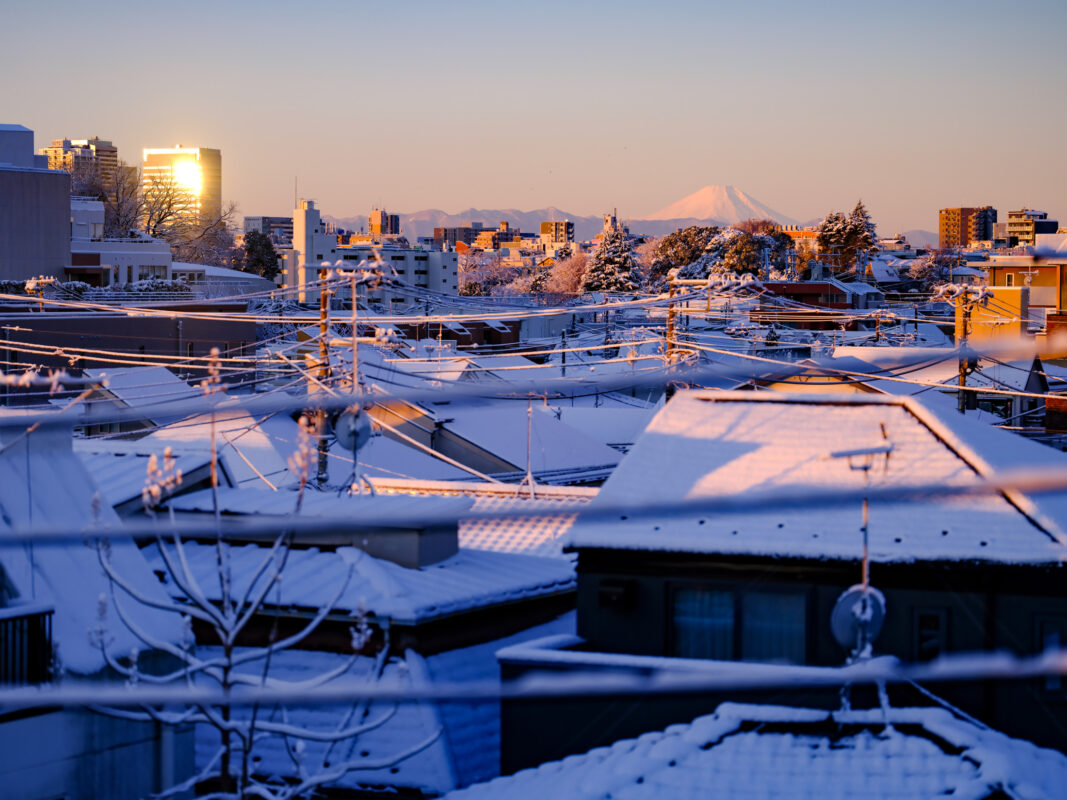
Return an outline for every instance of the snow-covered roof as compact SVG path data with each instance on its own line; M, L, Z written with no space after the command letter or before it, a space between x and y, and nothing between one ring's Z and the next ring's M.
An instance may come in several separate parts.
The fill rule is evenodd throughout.
M74 449L110 507L114 508L140 498L145 484L150 457L154 455L161 460L165 448L157 444L132 442L127 440L76 439L72 441ZM180 470L187 485L193 477L210 467L210 455L206 450L172 451L175 469Z
M444 732L421 753L390 766L353 770L331 785L350 789L385 786L420 790L431 796L499 775L500 750L500 704L494 700L470 703L446 703L436 706L426 703L370 703L366 719L379 720L389 714L382 725L335 745L327 756L327 743L306 741L304 763L311 770L325 758L336 764L341 755L370 763L379 762L429 739L440 729ZM398 662L387 666L382 679L420 687L428 682L489 681L499 679L499 667L494 654L497 650L539 637L573 632L575 621L573 612L549 622L501 639L423 657L408 650ZM269 678L290 683L316 678L331 670L342 669L350 655L285 649L271 657ZM288 724L308 730L332 733L353 713L354 703L286 707ZM257 742L254 752L258 773L288 776L297 774L291 755L281 736L266 736ZM372 657L357 657L345 673L327 685L334 687L352 686L356 691L371 682ZM197 727L195 744L197 768L203 769L219 749L218 732L209 725ZM248 662L243 671L260 676L263 668L263 660ZM218 655L219 648L197 648L199 658ZM277 710L269 706L260 712L264 718L277 718ZM235 714L248 714L247 708L238 707Z
M449 418L444 424L445 428L520 469L525 469L527 458L528 410L525 403L510 402L483 406L472 405L451 407L441 413ZM535 472L606 466L613 466L620 461L621 455L610 447L559 421L552 412L541 407L534 407L531 419L529 454L531 468Z
M879 395L835 395L691 391L678 394L662 409L589 506L641 505L702 497L760 497L777 492L802 493L865 488L864 473L834 452L891 445L890 455L876 458L869 475L871 487L918 486L931 483L969 485L997 471L968 444L975 431L950 428L914 398ZM577 521L570 534L573 547L676 551L854 560L861 554L859 502L855 507L811 507L711 514L683 513ZM987 495L964 499L936 498L875 505L870 514L870 556L874 562L903 562L921 560L970 560L1009 563L1058 563L1067 559L1062 519L1041 518L1028 498ZM1009 433L987 427L981 437L1000 437L1000 447L1013 448L1017 440Z
M419 569L407 568L343 546L335 551L293 549L289 553L279 594L271 590L271 605L318 608L329 603L343 585L351 564L352 576L335 608L338 615L362 609L395 624L410 625L469 610L569 591L575 587L574 566L562 559L462 549L446 560ZM213 600L218 593L216 553L214 545L191 543L183 545L194 576ZM243 591L267 555L268 547L250 544L230 548L234 593ZM154 549L145 550L152 562L163 568L163 563Z
M1050 798L1060 796L1067 781L1067 756L962 720L939 708L897 708L830 712L803 708L724 703L711 715L534 768L445 795L456 800L507 797L511 800L599 800L603 798L754 798L864 798L868 800L946 796L976 799L1003 795L1014 798Z
M17 603L51 604L54 609L54 634L62 664L71 671L88 675L104 668L104 660L89 634L101 624L97 614L104 604L107 633L116 652L127 653L135 646L143 646L120 620L94 548L80 541L40 545L0 546L0 564L18 594ZM0 538L12 529L33 526L67 527L75 532L88 529L95 517L99 524L119 526L119 519L107 501L99 502L93 476L71 448L72 433L68 427L45 425L19 440L20 428L0 427L0 438L5 446L0 452ZM120 538L110 541L110 559L117 572L147 597L166 603L166 596L134 542ZM131 620L162 640L174 642L180 639L181 622L177 615L160 612L125 597L124 609ZM19 415L7 409L2 416L7 420Z
M157 413L167 404L202 397L204 393L183 381L166 367L144 367L114 368L110 367L105 369L86 369L85 376L93 380L107 380L106 390L126 407L142 411L147 419L157 419Z

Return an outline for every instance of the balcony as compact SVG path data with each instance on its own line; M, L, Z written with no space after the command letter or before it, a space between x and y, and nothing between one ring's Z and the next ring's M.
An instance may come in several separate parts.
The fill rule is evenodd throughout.
M0 608L0 685L15 685L38 684L50 682L53 676L52 620L53 608L37 603Z

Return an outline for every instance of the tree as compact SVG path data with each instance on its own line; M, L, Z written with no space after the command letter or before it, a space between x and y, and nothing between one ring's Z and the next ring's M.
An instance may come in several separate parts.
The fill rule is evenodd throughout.
M109 581L113 607L121 620L148 649L170 657L174 668L142 665L136 650L129 654L112 652L104 602L91 637L110 667L130 683L182 687L219 688L225 697L239 695L242 687L294 689L321 686L350 674L368 644L375 655L367 677L375 681L397 660L392 657L387 631L379 648L372 645L372 633L365 614L353 618L349 653L338 665L294 684L272 674L272 662L283 651L297 647L333 612L352 581L358 561L369 556L352 549L338 551L347 564L347 576L299 628L282 636L275 618L260 644L237 646L255 618L262 619L273 593L279 604L283 575L292 545L291 532L278 533L253 572L236 577L232 567L230 546L219 531L214 546L216 575L197 571L187 549L198 546L183 539L179 533L162 530L153 543L173 599L164 603L147 597L120 572L105 541L97 545L98 560ZM219 732L218 750L198 774L156 796L163 797L205 788L215 798L283 800L318 795L318 790L356 769L385 769L424 750L440 737L441 729L399 751L372 760L351 755L357 738L388 723L393 711L372 714L373 709L360 700L337 727L312 730L290 722L285 708L235 707L226 702L143 706L137 711L106 708L96 709L116 717L173 726L207 725ZM161 462L152 456L142 497L146 512L154 517L158 504L181 483L181 474L168 447ZM138 625L127 611L130 603L145 603L158 610L174 614L183 619L185 634L181 643L167 641ZM281 740L292 761L294 775L288 779L257 773L255 751L268 739ZM299 491L293 493L298 514L315 451L313 424L301 418L301 442L289 465L299 478ZM193 633L194 623L208 634L212 651L199 649ZM203 385L206 393L221 392L216 369ZM329 743L324 753L311 756L306 744ZM217 491L216 451L212 449L212 489Z
M269 237L259 231L254 230L245 234L242 247L237 251L235 262L236 268L272 280L276 277L279 271L278 264L278 255Z
M818 226L817 239L820 251L835 266L841 269L854 267L860 254L872 252L876 244L876 227L862 201L858 201L854 209L848 216L835 211L827 215Z
M587 268L588 258L586 253L579 251L568 258L557 262L552 268L545 282L545 291L549 293L572 295L578 294L581 290Z
M791 262L792 254L792 240L783 233L749 233L734 227L729 227L718 232L708 243L701 257L681 269L680 277L691 279L702 279L716 273L749 274L770 278L773 271L781 272L787 269Z
M649 267L648 283L650 288L657 290L662 288L668 274L672 269L684 267L700 259L711 241L722 230L717 227L691 226L666 235L657 241Z
M105 235L111 237L126 237L133 231L140 229L142 215L141 174L140 169L119 161L107 190L107 199L105 203Z
M947 250L939 250L917 259L909 266L908 275L911 279L918 281L926 291L930 291L942 284L950 282L953 269L962 266L963 262L957 253Z
M589 260L581 288L583 292L599 292L616 293L637 291L640 281L639 271L631 244L620 228L605 230L601 243Z

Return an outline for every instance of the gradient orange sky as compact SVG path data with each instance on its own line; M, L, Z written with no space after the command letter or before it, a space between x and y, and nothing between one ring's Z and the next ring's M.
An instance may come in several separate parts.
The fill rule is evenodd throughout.
M1042 0L1016 5L1000 2L694 2L433 2L425 0L274 2L53 2L43 5L2 1L0 9L0 120L34 128L39 146L59 136L111 138L126 160L139 161L141 147L181 144L222 149L225 194L248 215L289 213L296 175L301 193L337 217L366 212L376 202L393 210L558 207L575 214L594 214L615 206L624 217L640 218L707 184L733 184L788 216L806 220L865 199L884 234L911 228L935 229L938 207L990 203L1002 212L1024 205L1047 210L1067 224L1067 164L1062 147L1067 118L1063 81L1067 74L1067 3Z

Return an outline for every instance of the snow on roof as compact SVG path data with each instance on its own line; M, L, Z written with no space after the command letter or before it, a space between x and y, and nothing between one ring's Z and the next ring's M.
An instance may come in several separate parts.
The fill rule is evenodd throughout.
M367 719L377 720L387 713L392 714L382 725L359 736L357 754L365 753L367 761L376 761L409 749L443 727L444 734L424 751L397 764L395 773L388 768L350 771L332 786L347 788L388 786L419 789L433 795L499 775L500 750L500 704L496 700L470 703L443 703L434 708L426 704L404 703L393 709L392 704L369 704ZM494 652L538 637L574 631L575 618L572 612L550 622L498 640L422 658L408 651L401 662L388 665L383 681L398 680L410 684L499 679L499 668ZM271 657L270 678L292 682L310 679L342 666L349 657L345 654L294 650L284 650ZM290 725L318 731L335 731L354 707L350 704L287 706L286 711ZM280 736L262 738L254 751L260 760L259 772L287 776L296 774L292 758ZM218 750L218 733L209 726L198 726L195 743L197 768L203 769ZM358 657L347 673L329 686L366 686L374 659ZM313 764L322 759L325 744L307 741L305 763ZM261 674L263 661L252 661L244 671ZM351 739L334 746L334 754L346 753L351 746ZM219 652L219 648L198 648L198 656L210 657ZM259 712L270 716L272 708ZM235 713L248 713L240 707Z
M524 470L527 463L527 441L528 425L526 403L496 403L490 406L462 406L450 407L440 413L450 418L443 427L511 464L518 470ZM618 452L576 429L557 420L551 411L536 406L533 410L529 452L531 469L535 472L571 469L619 464L621 456Z
M400 478L413 478L443 481L472 478L471 474L427 453L386 436L372 436L370 441L358 450L357 456L360 466L360 474L365 477ZM344 468L351 469L351 451L343 449L336 441L331 445L330 454L335 459L343 459ZM341 467L331 463L331 474L342 471Z
M290 550L278 596L272 589L271 604L316 608L328 603L344 583L352 560L352 577L336 606L336 613L353 612L362 609L395 624L411 625L464 611L573 590L575 583L573 565L561 559L461 549L455 556L420 569L407 568L345 547L323 552L316 548ZM184 547L192 572L213 600L218 592L215 546L187 542ZM249 545L231 547L234 592L242 592L269 551L265 546ZM145 551L154 565L164 567L153 547Z
M38 546L0 546L0 564L18 593L17 603L50 603L54 609L54 633L63 667L76 673L91 674L104 668L104 658L90 640L90 631L99 626L98 611L103 597L106 608L106 623L114 651L125 654L140 643L119 618L95 549L80 542ZM0 537L13 528L40 525L85 530L95 517L102 524L119 525L118 517L107 502L96 502L97 489L91 474L71 449L71 429L47 424L25 438L17 439L19 428L0 427L0 436L6 446L0 453ZM111 560L117 571L146 596L165 603L166 597L134 542L120 538L110 542ZM153 632L159 639L177 642L182 628L178 616L160 612L124 597L123 607L134 623Z
M114 508L141 497L147 474L147 467L152 454L162 459L164 448L158 444L148 443L141 444L124 440L74 439L73 444L75 452L93 478L108 504ZM172 451L176 469L180 470L187 484L190 476L209 467L211 455L205 450Z
M590 505L640 505L686 498L735 496L842 489L863 490L864 473L850 468L850 459L830 455L843 450L892 445L890 456L877 459L870 473L870 486L915 486L931 483L969 485L996 471L967 447L968 443L912 398L877 395L833 395L692 391L679 394L660 412ZM682 514L577 522L570 533L573 547L679 551L854 560L861 554L859 502L855 508L806 508L712 514ZM1044 529L1003 495L961 499L937 498L876 505L870 513L870 556L874 562L902 562L918 560L970 560L1009 563L1057 563L1067 559L1065 539L1056 526L1044 520ZM989 428L982 436L1000 436L1003 448L1016 446L1013 434Z
M594 408L559 405L553 411L563 423L606 445L628 445L634 443L656 413L653 408Z
M214 415L201 414L170 424L151 433L145 440L157 443L161 450L165 445L173 445L176 449L210 445L213 425L220 456L224 463L226 471L236 485L260 488L267 486L266 480L277 487L292 485L297 481L289 471L287 462L299 444L299 425L286 414L277 413L253 416L238 407L228 407L224 397Z
M598 488L584 487L537 485L531 499L528 487L499 483L389 480L375 479L373 483L376 490L383 494L448 495L474 498L473 511L497 511L511 509L523 512L523 516L489 519L460 519L458 529L460 548L572 559L561 552L565 535L577 517L573 510L585 505L596 495ZM542 509L544 514L529 514Z
M86 376L93 380L106 379L108 392L115 396L121 403L130 408L142 410L149 419L159 407L168 403L202 397L202 391L191 386L179 378L166 367L110 368L104 369L85 369Z
M445 795L456 800L496 797L566 800L679 797L756 798L902 798L945 796L983 798L998 795L1021 798L1058 797L1067 781L1067 756L958 719L942 708L898 708L831 712L793 707L724 703L711 715L544 765Z

